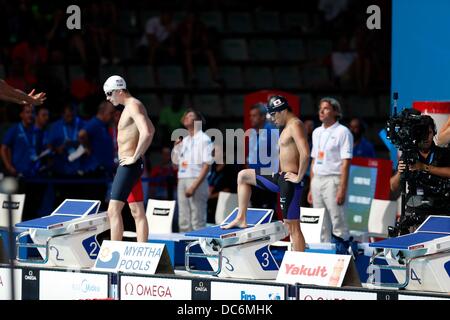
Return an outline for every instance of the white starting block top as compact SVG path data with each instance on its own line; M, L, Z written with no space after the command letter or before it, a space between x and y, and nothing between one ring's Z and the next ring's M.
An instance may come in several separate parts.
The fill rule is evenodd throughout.
M432 253L450 249L450 217L446 216L429 216L420 226L415 232L407 235L400 236L395 238L391 238L376 242L369 245L371 247L385 249L394 249L404 251L413 251L427 249L428 253Z

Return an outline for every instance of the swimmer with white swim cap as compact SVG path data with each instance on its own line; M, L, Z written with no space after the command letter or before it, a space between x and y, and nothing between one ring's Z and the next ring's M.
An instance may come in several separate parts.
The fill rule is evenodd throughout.
M124 228L121 213L126 200L128 202L132 215L135 220L137 237L137 242L147 242L148 238L148 226L143 201L143 195L141 177L143 170L143 156L150 145L154 135L155 129L151 121L143 104L137 99L133 97L127 89L126 83L124 79L117 74L108 78L105 82L103 87L107 100L115 106L123 105L124 109L121 115L118 125L117 138L119 165L113 182L110 201L108 208L108 216L110 221L111 231L111 240L122 241Z

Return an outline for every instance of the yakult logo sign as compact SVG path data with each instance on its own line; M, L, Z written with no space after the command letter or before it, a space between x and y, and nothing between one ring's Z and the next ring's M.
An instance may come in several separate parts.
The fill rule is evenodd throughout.
M304 276L309 277L321 277L323 278L328 276L327 270L326 266L309 267L305 265L297 266L299 265L291 264L286 264L285 267L285 271L287 274Z
M277 282L294 284L299 283L306 284L310 284L341 287L350 260L350 256L299 252L287 251L284 257L277 277Z

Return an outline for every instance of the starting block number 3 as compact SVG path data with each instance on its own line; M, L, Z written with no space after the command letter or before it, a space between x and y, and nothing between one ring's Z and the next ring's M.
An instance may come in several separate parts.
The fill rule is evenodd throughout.
M268 246L266 246L256 251L255 254L256 257L263 270L267 271L272 270L279 270L278 266L271 253L269 250Z

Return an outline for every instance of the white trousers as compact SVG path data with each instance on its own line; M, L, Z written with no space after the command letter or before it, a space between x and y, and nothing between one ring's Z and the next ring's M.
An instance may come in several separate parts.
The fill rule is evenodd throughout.
M325 208L324 221L321 234L321 242L330 242L332 233L333 234L348 241L349 234L343 205L337 205L336 197L340 181L340 176L337 175L321 176L315 174L311 182L311 189L313 200L313 208Z
M185 192L192 184L197 179L193 178L182 178L178 180L177 192L178 198L178 216L179 232L186 232L203 228L206 226L208 193L208 186L207 179L204 179L193 195L189 198L186 197Z

